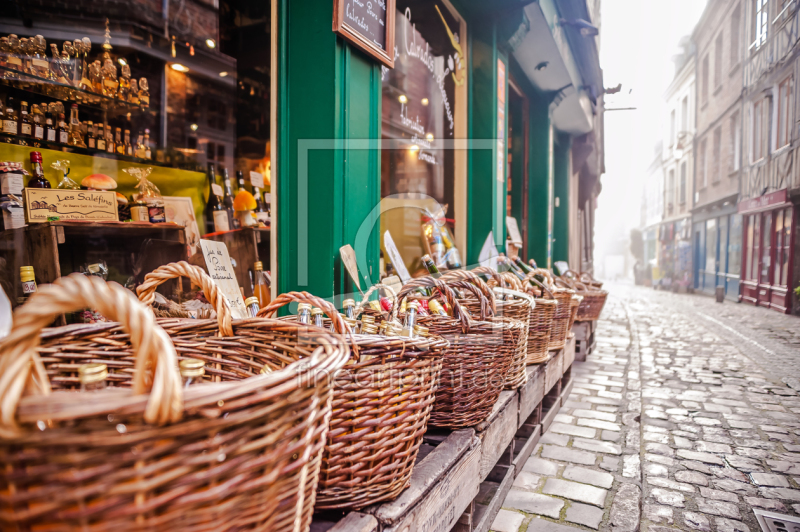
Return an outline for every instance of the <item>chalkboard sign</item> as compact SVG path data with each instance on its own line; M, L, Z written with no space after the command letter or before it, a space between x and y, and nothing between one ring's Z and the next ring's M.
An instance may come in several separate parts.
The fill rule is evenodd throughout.
M388 67L393 69L394 65L395 0L334 0L333 13L333 31L340 35Z

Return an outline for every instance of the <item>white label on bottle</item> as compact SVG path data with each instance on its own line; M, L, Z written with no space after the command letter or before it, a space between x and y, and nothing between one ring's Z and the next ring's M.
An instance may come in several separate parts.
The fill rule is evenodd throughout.
M36 285L35 281L23 281L22 283L23 293L27 295L28 294L32 294L36 292Z
M257 221L267 224L271 223L270 222L270 214L265 212L258 212L256 213L255 213Z
M0 194L6 195L7 194L21 195L23 191L24 183L22 174L9 173L0 174Z
M94 149L95 147L96 149L96 139L92 137L87 138L87 142L88 148Z
M116 90L118 85L118 83L114 81L109 79L106 79L103 81L104 87Z
M26 135L30 136L32 132L31 124L27 123L22 123L21 126L21 135Z
M230 230L228 215L227 210L222 210L220 211L214 211L213 215L214 219L215 232L222 232Z
M264 179L263 174L259 173L260 172L250 171L250 177L251 185L260 189L264 187Z
M264 193L264 201L267 205L271 205L271 193Z
M68 133L65 131L63 131L59 133L59 142L65 144L69 143L68 142Z
M34 58L33 60L32 58L32 65L36 67L39 67L44 68L49 70L50 66L48 61L43 59L38 59Z
M131 214L131 219L136 222L149 222L149 212L147 206L134 206L130 208Z
M44 129L41 125L36 125L35 127L34 134L35 138L40 139L44 138Z
M3 121L3 132L6 133L16 135L17 133L17 122L14 120L9 120L7 119Z
M21 58L12 56L7 57L7 63L11 65L16 65L18 66L22 64Z
M82 77L80 81L80 86L90 87L92 86L91 82L88 78L84 77Z
M53 129L48 129L47 132L47 141L54 142L55 142L56 138L56 131Z
M223 190L221 186L215 183L211 184L211 189L212 193L218 196L222 196L223 194Z
M106 148L106 142L104 139L100 138L97 141L97 149L99 150L103 150L103 152Z
M3 209L3 217L5 229L17 229L25 226L25 220L24 209L20 207L12 207L7 211Z

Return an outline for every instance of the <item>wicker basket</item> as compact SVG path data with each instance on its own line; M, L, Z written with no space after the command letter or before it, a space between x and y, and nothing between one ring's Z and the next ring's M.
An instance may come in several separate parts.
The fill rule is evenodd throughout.
M15 331L0 344L0 395L3 407L0 428L3 504L0 526L3 530L181 531L242 530L308 531L320 460L330 413L332 374L344 364L350 352L342 342L323 331L305 331L287 322L259 320L258 336L240 340L208 369L224 382L202 382L183 389L176 365L179 355L205 356L202 340L192 352L186 346L177 352L169 340L177 331L160 329L152 313L121 286L77 274L44 286L15 315ZM77 366L89 362L106 362L111 373L109 389L93 392L74 392ZM40 333L56 314L88 307L122 323L63 326ZM275 364L272 373L246 378L252 361ZM245 341L273 347L261 353L255 345L242 357ZM233 322L233 329L239 334L239 322ZM215 332L217 323L206 320ZM19 399L24 389L30 394Z
M536 306L532 309L529 327L527 364L537 364L546 362L549 358L549 347L554 318L558 304L552 291L531 274L526 277L528 292L535 297ZM539 287L530 286L531 283Z
M507 375L504 386L505 389L513 390L518 388L527 382L527 374L528 332L532 309L535 305L534 298L522 292L499 287L492 289L475 274L475 270L468 271L456 270L446 274L441 278L446 282L455 281L455 286L459 286L465 282L475 285L481 293L494 303L495 308L494 316L514 319L519 321L523 324L522 332L519 336L518 347ZM481 308L481 301L476 297L458 300L461 306L474 316L479 315L481 320L492 319L486 317Z
M577 295L577 294L572 297L571 302L571 308L570 319L568 325L568 330L571 332L574 324L577 318L578 310L584 299L583 295Z
M515 356L520 335L523 330L523 324L517 320L497 316L493 321L473 321L457 301L453 292L443 281L429 277L424 277L413 280L404 286L398 297L399 302L420 287L437 288L454 311L454 317L436 315L419 317L418 322L449 341L450 345L444 352L442 373L434 407L429 424L440 427L459 428L474 426L488 417L503 387L508 370Z
M357 509L382 501L394 499L407 487L429 418L442 365L442 353L450 344L439 336L408 338L355 334L353 340L357 354L336 376L334 385L333 412L323 458L315 510L353 508ZM259 316L271 316L281 307L293 301L321 306L321 299L284 294L277 297L271 304L260 311Z
M575 319L578 321L594 321L598 320L603 309L608 296L608 292L604 290L593 289L581 282L572 281L571 284L583 299L578 308Z

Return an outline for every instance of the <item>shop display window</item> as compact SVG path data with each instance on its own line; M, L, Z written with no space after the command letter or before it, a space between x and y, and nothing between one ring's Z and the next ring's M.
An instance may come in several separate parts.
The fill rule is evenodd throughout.
M449 3L440 1L398 0L395 21L396 30L395 65L393 69L382 68L382 122L381 133L384 143L381 158L381 195L382 199L381 234L389 230L406 266L412 274L425 272L419 257L429 253L440 268L454 267L448 251L454 244L458 157L463 156L453 150L452 142L464 125L464 117L459 109L465 105L467 74L465 24ZM440 227L425 226L432 218L438 223ZM440 230L445 233L443 240L434 234Z

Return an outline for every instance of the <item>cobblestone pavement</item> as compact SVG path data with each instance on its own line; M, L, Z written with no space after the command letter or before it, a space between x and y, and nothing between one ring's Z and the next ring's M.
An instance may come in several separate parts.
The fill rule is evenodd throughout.
M760 530L752 508L800 516L800 395L781 380L796 377L797 360L779 371L791 351L798 358L798 318L728 302L720 306L709 298L661 293L635 287L614 287L598 329L598 347L585 363L575 362L573 391L519 475L491 529L497 532L569 532L573 529L664 532L679 531L755 532Z

